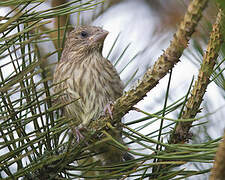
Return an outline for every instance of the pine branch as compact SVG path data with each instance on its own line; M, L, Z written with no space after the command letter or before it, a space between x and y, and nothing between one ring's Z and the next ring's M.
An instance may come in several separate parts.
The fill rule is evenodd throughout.
M213 68L216 62L221 45L222 41L222 36L221 32L222 24L223 21L221 20L223 16L221 11L219 11L216 21L213 27L208 45L207 50L203 58L203 61L201 67L199 71L198 79L195 83L194 87L191 93L191 97L187 100L186 107L186 108L181 118L182 119L189 119L194 118L199 111L199 108L202 101L207 87L209 83L209 79L213 71ZM189 140L190 134L189 136L189 131L191 127L193 121L182 122L180 121L177 126L176 126L174 131L169 140L169 144L174 144L183 143ZM169 168L169 166L168 165L164 165L162 169L167 168L165 167ZM221 164L221 161L217 162ZM220 168L219 172L222 172ZM218 165L214 165L217 166L218 168ZM221 156L221 151L220 154Z
M115 122L131 110L132 110L132 107L145 97L147 93L156 86L159 82L159 80L163 78L174 66L179 60L184 50L187 46L189 40L194 32L195 28L199 21L202 16L202 12L206 6L208 1L206 0L193 0L190 4L182 22L180 24L177 31L174 36L174 38L171 42L170 45L165 52L161 55L152 68L148 69L142 79L135 88L131 89L121 97L117 99L114 105L113 116L113 122ZM104 117L106 118L101 118L97 120L90 123L90 127L93 129L98 130L106 126L107 122L111 121L109 117Z
M201 67L199 71L198 78L191 93L191 97L187 100L186 108L182 116L182 119L188 119L193 118L198 114L196 113L200 112L199 108L203 100L203 97L206 91L206 89L210 81L209 79L213 71L214 66L216 62L221 45L223 37L222 36L222 31L221 29L223 25L223 20L220 20L225 17L223 16L222 11L219 11L215 24L213 25L213 29L211 33L210 38L208 45L207 50L203 58L203 61ZM170 142L173 143L182 143L188 140L189 139L188 134L189 131L193 122L189 121L190 122L179 122L175 129L175 130L171 137Z

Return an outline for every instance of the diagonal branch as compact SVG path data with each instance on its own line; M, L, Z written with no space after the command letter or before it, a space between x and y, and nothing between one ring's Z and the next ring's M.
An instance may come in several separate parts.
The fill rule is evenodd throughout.
M194 118L199 111L199 109L200 105L203 100L203 97L206 91L206 89L209 83L209 79L213 71L214 66L216 62L223 38L222 33L222 27L224 20L221 19L225 17L223 16L222 11L219 11L217 17L215 24L213 25L213 29L211 33L206 53L204 54L203 61L201 67L199 71L198 78L195 84L191 93L191 97L187 100L186 108L182 116L182 119L185 119ZM175 129L175 130L171 137L171 143L181 143L185 142L188 138L188 133L191 127L192 123L192 121L187 121L189 122L179 122Z
M182 22L180 24L176 33L175 33L174 37L166 51L161 55L152 68L148 69L142 79L138 84L137 87L130 90L121 97L117 99L114 105L113 116L114 120L112 121L115 122L128 112L136 104L146 96L146 94L158 84L159 80L163 78L174 66L179 60L184 50L187 46L189 40L194 32L196 26L202 16L202 12L207 4L208 0L193 0L190 4ZM111 121L109 117L104 117L106 118L101 118L97 120L90 123L90 127L93 129L100 129L106 125L106 121L107 122Z

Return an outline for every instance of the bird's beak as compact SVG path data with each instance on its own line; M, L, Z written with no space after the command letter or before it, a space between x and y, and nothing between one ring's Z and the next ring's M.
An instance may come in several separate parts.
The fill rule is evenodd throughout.
M93 36L92 35L89 39L94 42L103 42L108 34L109 32L105 30L101 30L103 31L99 32Z

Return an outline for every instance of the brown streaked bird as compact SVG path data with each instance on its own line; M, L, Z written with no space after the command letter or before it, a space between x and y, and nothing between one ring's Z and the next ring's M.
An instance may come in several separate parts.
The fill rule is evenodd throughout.
M54 89L55 92L63 91L63 95L59 96L59 100L64 103L75 101L65 107L65 115L69 118L73 118L76 127L86 127L90 122L99 118L109 103L114 101L122 95L124 86L116 70L109 60L108 60L102 56L102 52L103 44L108 32L99 27L91 26L79 26L69 33L65 45L61 58L61 59L56 68L53 81L56 85ZM118 149L108 143L107 143L96 148L96 152L98 153L103 150L105 152L96 158L101 160L102 165L109 165L117 162L121 162L125 159L131 159L130 156ZM122 143L121 130L119 127L116 132L111 132L112 136ZM75 136L79 139L81 135L78 130Z

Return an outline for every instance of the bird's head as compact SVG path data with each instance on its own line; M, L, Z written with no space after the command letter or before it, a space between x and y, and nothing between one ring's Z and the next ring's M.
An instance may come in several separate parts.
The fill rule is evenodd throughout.
M108 35L108 31L104 30L100 27L92 26L79 26L74 29L74 30L70 32L67 38L66 46L70 46L68 48L72 51L78 53L90 53L94 51L97 51L101 53L103 46L104 41L107 35Z

